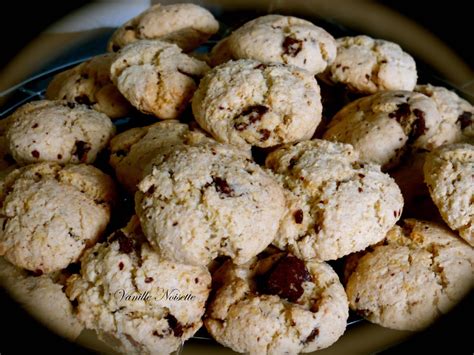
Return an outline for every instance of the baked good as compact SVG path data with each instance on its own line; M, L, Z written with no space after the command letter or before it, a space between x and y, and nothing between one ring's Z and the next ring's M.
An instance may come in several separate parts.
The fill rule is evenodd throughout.
M265 64L252 60L239 60L229 62L213 69L202 79L192 101L192 109L196 120L203 129L208 132L218 141L235 145L247 149L251 146L264 147L269 147L284 143L310 139L321 120L321 104L319 87L313 75L306 71L294 67L281 64Z
M69 279L66 291L70 298L78 303L78 317L87 329L94 329L100 338L119 352L129 354L169 354L178 349L182 343L193 335L202 325L201 318L205 310L204 306L208 296L211 284L211 276L206 268L179 264L165 260L152 250L144 238L137 218L133 216L128 225L112 234L105 243L101 243L86 252L81 261L80 275L74 275Z
M112 179L94 167L86 165L67 165L63 167L55 163L39 163L14 170L5 177L0 187L0 255L16 266L39 273L47 273L59 270L78 260L83 251L95 243L105 229L110 219L111 207L115 197L114 185Z
M424 166L424 178L429 190L431 197L438 208L443 219L448 225L452 229L458 232L460 236L464 239L472 246L474 246L474 146L470 144L460 144L447 145L443 146L432 152L427 157Z
M338 339L344 332L348 315L347 297L337 275L327 263L314 261L303 261L290 254L280 253L256 259L248 263L238 266L228 261L213 274L213 285L215 285L215 296L210 300L204 322L209 333L220 343L242 353L259 354L296 354L302 352L310 352L328 347Z
M176 44L185 51L190 51L206 41L213 34L217 32L219 28L219 24L208 10L195 4L190 3L174 4L167 5L155 4L145 11L125 23L114 32L108 43L107 50L116 52L126 45L139 40L154 39L158 39Z
M123 95L129 100L132 105L142 112L153 115L162 119L173 119L178 117L186 107L197 87L197 82L209 69L208 65L204 62L182 53L181 49L176 45L161 41L142 40L129 45L120 51L111 66L111 78Z
M63 285L57 282L55 275L46 275L34 276L21 269L14 266L0 256L0 284L9 294L18 303L37 320L54 332L72 341L78 337L83 328L76 316L72 305L63 290Z
M80 104L84 104L100 112L104 113L112 119L123 117L130 112L131 106L114 85L110 79L110 66L115 57L115 54L102 54L94 57L70 69L55 75L48 85L46 92L46 98L52 100L64 100Z
M9 119L1 119L0 122L0 175L2 171L3 171L16 164L15 160L14 160L9 151L8 143L6 137L6 131L9 123Z
M144 178L139 184L135 199L135 207L143 228L144 233L151 244L164 257L171 260L192 265L206 265L213 259L221 255L229 256L236 264L245 263L268 246L276 235L281 217L285 210L285 200L283 191L275 180L253 161L245 158L230 146L214 143L195 146L182 146L152 161Z
M363 35L358 36L337 38L337 53L336 58L330 65L329 70L330 74L329 76L332 81L346 86L349 90L365 94L371 94L385 90L405 90L410 91L414 89L417 81L417 75L416 64L413 58L408 54L397 44L386 40L376 39Z
M27 103L15 111L9 118L9 124L5 134L9 150L15 161L22 165L47 161L61 163L90 163L94 162L99 152L106 147L109 141L115 133L115 127L107 116L85 106L65 101L40 100Z
M313 74L323 72L329 64L333 62L336 56L336 41L330 34L323 29L306 20L291 16L273 15L274 14L259 17L248 22L233 32L228 38L224 39L226 45L220 44L211 54L213 64L223 63L231 59L254 59L266 64L275 63L281 63L296 66L306 70Z
M361 162L358 153L348 144L335 143L323 140L311 140L281 147L268 155L266 164L278 177L280 182L288 191L288 211L282 221L279 233L273 242L279 249L287 249L302 259L333 260L363 249L382 240L387 232L401 216L403 200L400 190L392 178L381 172L379 166Z
M352 144L360 153L361 159L382 165L385 170L397 165L402 157L407 151L424 150L431 150L442 144L446 139L440 128L442 121L441 116L433 100L423 94L404 91L385 91L358 99L345 106L333 117L323 138L329 140Z
M474 287L474 250L445 227L437 224L411 219L407 219L401 226L395 226L387 235L384 242L371 248L365 253L353 256L352 269L346 287L350 308L370 321L389 328L405 330L420 330L433 322L441 315L446 313Z

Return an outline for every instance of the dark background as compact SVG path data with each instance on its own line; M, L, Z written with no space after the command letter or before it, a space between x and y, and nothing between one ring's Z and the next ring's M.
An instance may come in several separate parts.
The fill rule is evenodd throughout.
M430 2L422 2L421 6L414 6L414 1L384 0L379 2L388 6L413 19L432 32L450 46L473 68L474 62L472 15L468 1ZM0 52L0 70L20 51L23 46L49 25L66 14L84 5L88 1L63 1L59 3L39 1L28 3L17 1L4 3L0 19L0 32L2 36L2 46ZM52 334L35 322L24 312L19 309L0 289L0 301L1 317L3 321L0 339L0 354L18 354L28 351L56 353L85 353L85 351ZM441 321L427 331L414 336L411 340L387 350L386 354L410 353L416 351L439 353L445 348L451 354L472 354L474 350L474 342L471 323L474 312L472 293L463 303Z

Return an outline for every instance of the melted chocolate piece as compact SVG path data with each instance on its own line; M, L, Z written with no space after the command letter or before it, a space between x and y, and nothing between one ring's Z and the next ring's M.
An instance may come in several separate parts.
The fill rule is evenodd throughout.
M293 218L294 216L295 223L300 224L303 222L303 211L300 209L299 209L293 213Z
M36 150L33 150L31 153L34 158L38 159L40 157L40 153Z
M313 341L319 334L319 328L314 328L312 332L309 335L304 342L306 344L307 344Z
M472 113L470 112L464 111L458 118L457 122L459 122L462 130L469 126L473 124Z
M298 54L302 49L303 45L303 41L290 37L286 37L282 45L284 50L283 54L290 55L288 56L296 57Z
M172 330L175 337L181 337L183 333L183 328L182 324L178 322L178 321L172 314L168 314L165 318L168 322L169 326Z
M91 146L90 143L83 141L76 141L75 146L75 148L73 154L77 157L80 162L85 163L87 159L87 155L90 150L91 150Z
M241 131L246 129L249 125L254 123L260 120L264 114L268 112L269 108L265 106L261 105L256 105L248 107L239 114L238 117L244 116L248 116L248 122L238 122L233 126L239 131Z
M389 118L394 118L399 122L405 118L409 117L411 113L410 105L407 103L402 103L398 105L397 106L397 110L388 114Z
M414 109L413 113L414 113L417 119L414 122L408 140L410 142L412 142L418 138L426 132L425 113L422 111L418 109Z
M219 177L213 177L213 182L215 186L217 192L221 193L222 194L231 196L232 195L234 191L233 190L228 184L226 180Z

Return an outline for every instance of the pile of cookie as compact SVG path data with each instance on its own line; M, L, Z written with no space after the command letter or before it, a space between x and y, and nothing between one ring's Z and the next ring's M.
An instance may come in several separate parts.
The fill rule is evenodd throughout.
M474 286L474 185L473 106L446 88L417 84L416 62L395 43L363 36L335 38L308 20L271 14L251 20L224 38L205 56L192 52L218 31L220 25L209 11L191 3L152 7L118 28L108 43L108 52L57 75L48 85L46 99L28 103L0 122L0 279L3 286L33 314L62 335L74 340L84 328L94 330L109 346L122 353L172 353L204 325L214 339L237 352L269 354L310 352L330 346L344 333L350 309L374 323L395 329L422 330L457 303ZM117 133L113 121L137 112L156 117L157 123ZM113 232L109 221L121 210L120 189L134 198L134 213ZM331 266L336 259L345 265L339 275ZM107 155L107 167L96 163Z

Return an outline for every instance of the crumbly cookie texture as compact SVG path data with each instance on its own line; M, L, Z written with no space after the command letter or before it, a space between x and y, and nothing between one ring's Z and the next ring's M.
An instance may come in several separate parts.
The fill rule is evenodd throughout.
M244 263L260 252L271 243L277 232L280 220L285 210L285 200L283 190L273 178L254 162L245 158L232 147L215 143L196 146L182 146L150 163L148 175L140 182L135 198L135 207L143 227L144 233L152 245L167 259L193 265L206 265L213 259L220 255L227 255L237 264Z
M474 129L474 106L467 101L458 96L455 92L442 87L426 84L428 85L418 85L415 87L415 91L424 94L429 97L435 102L442 119L442 123L439 128L443 137L445 138L443 144L455 143L458 142L463 141L468 137L474 137L473 131Z
M11 155L19 164L23 165L45 161L61 163L93 163L97 155L108 143L115 133L115 128L109 117L85 106L64 101L41 100L28 103L16 110L9 118L9 124L6 131L6 138Z
M265 64L252 60L240 60L229 62L213 69L202 79L192 101L192 109L197 122L218 141L235 145L247 149L251 146L270 147L284 143L294 142L311 138L321 120L321 114L322 110L319 87L314 76L306 71L294 67L281 64Z
M336 58L329 67L330 74L329 76L334 83L340 83L346 86L352 91L367 94L372 94L379 91L388 90L405 90L410 91L414 89L417 81L417 75L416 64L414 60L410 55L403 51L399 45L392 42L379 39L374 39L364 35L352 37L344 37L337 39L337 54Z
M0 257L0 284L10 295L19 304L36 319L51 330L60 335L72 341L78 337L83 328L76 316L72 306L62 289L62 285L55 282L55 276L49 275L33 276L9 263L5 259Z
M459 233L461 237L474 247L474 146L470 144L462 144L447 145L443 146L432 152L427 157L424 166L424 178L429 190L431 197L438 208L442 217L449 227Z
M54 163L41 163L28 166L15 170L5 177L0 187L0 254L14 265L36 272L47 273L59 270L78 260L84 250L94 244L105 229L110 218L111 205L115 198L114 184L111 178L94 167L86 165L68 165L64 167Z
M203 142L211 142L214 140L206 136L202 131L196 130L191 130L188 125L174 120L165 120L149 126L133 128L122 133L114 137L110 143L110 158L109 163L115 169L116 177L126 188L130 192L135 193L137 189L137 184L142 180L145 167L158 155L162 155L178 146L185 144L191 145Z
M190 51L207 41L210 36L218 31L219 24L210 12L206 9L197 5L189 3L165 5L156 4L130 20L116 30L109 41L107 47L108 51L116 52L126 45L140 40L153 39L158 39L176 44L185 51Z
M446 139L444 132L439 129L443 121L434 101L423 94L404 91L385 91L361 98L347 105L335 115L329 124L328 129L324 134L324 139L352 144L360 152L361 159L382 165L385 170L397 166L405 152L409 150L431 150L441 145Z
M403 200L400 190L392 178L381 172L379 166L360 162L358 153L350 145L320 140L312 140L284 146L269 154L266 160L266 166L274 172L283 186L288 190L288 212L282 221L279 233L273 242L279 249L288 249L302 259L333 260L363 249L372 244L379 242L400 217L403 205Z
M162 119L173 119L178 117L187 106L197 87L197 81L210 69L206 63L183 53L178 46L162 41L143 40L129 45L120 51L111 66L111 78L123 95L129 100L132 105L142 112L153 115Z
M333 62L336 57L336 41L328 32L308 21L291 16L273 15L259 17L248 22L233 32L229 37L226 44L220 46L213 51L212 55L214 64L221 60L221 64L230 59L253 59L265 63L281 63L296 66L306 70L313 74L323 72L329 64Z
M388 233L384 242L371 248L362 254L351 256L349 275L346 290L351 308L370 321L386 327L404 330L418 330L426 327L442 314L446 313L470 291L474 285L474 250L449 230L437 224L409 219L404 221L402 227L396 226Z
M87 329L94 329L101 339L118 351L127 354L168 354L177 350L182 343L193 335L202 325L201 317L203 316L211 284L211 276L206 268L179 264L162 259L147 243L141 231L138 219L134 216L127 226L111 235L107 242L99 244L87 251L82 259L81 271L80 275L74 275L69 279L66 291L70 299L78 301L78 317Z
M220 343L238 352L254 354L296 354L302 352L311 352L330 346L344 333L348 316L348 304L347 297L337 275L327 263L312 261L304 262L290 254L280 253L259 259L255 258L247 264L238 266L228 261L213 274L213 285L216 285L215 296L210 300L204 322L209 333Z
M125 99L112 82L110 78L110 66L115 57L115 54L105 54L97 56L70 69L56 75L49 84L46 91L46 98L52 100L64 100L80 104L84 104L100 112L104 113L112 119L122 117L131 111L131 104Z

